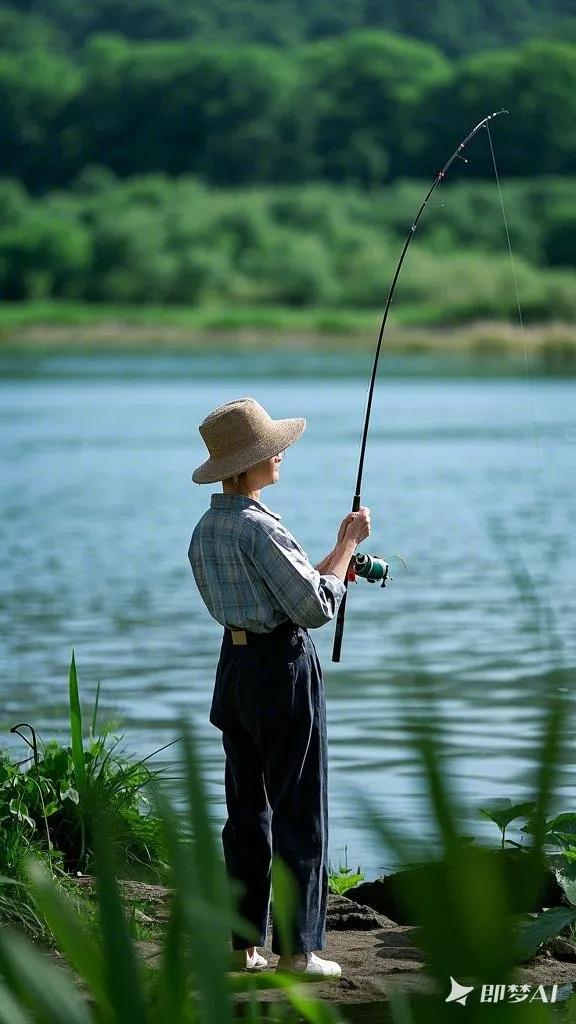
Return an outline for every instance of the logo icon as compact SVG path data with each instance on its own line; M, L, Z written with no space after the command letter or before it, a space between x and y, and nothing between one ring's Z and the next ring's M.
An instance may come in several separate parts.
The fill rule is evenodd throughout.
M450 977L451 985L451 991L445 1001L446 1003L453 1002L457 1002L465 1006L467 997L473 990L475 986L469 986L469 987L460 985L453 977Z

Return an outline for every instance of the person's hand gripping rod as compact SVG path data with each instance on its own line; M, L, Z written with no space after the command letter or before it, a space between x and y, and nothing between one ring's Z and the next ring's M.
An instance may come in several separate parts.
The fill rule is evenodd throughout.
M343 520L338 533L337 544L349 545L352 555L357 546L370 535L370 509L366 507L360 507L358 499L358 507L353 509ZM355 578L353 566L354 562L351 556L346 577L344 581L346 589L338 610L332 660L339 661L344 625L344 608L346 600L348 582Z

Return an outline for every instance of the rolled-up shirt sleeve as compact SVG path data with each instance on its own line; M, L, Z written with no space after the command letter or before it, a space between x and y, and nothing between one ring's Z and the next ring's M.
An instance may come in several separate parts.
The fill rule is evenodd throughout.
M292 535L281 523L270 531L259 531L251 554L257 570L276 601L294 623L307 628L317 628L329 622L336 612L345 592L345 583L333 574L321 574L311 563L307 555Z

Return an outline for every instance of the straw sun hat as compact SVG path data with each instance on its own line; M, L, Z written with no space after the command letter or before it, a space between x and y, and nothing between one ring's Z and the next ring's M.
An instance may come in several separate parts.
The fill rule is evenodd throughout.
M195 483L213 483L241 473L265 459L273 457L294 443L302 434L306 425L305 418L291 418L274 420L254 398L246 397L225 403L211 412L199 426L199 431L211 456L196 469L191 477Z

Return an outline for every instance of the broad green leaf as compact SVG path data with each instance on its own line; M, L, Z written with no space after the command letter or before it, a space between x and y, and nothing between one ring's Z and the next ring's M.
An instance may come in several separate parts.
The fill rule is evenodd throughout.
M529 818L528 820L520 829L521 832L531 835L535 835L537 828L537 823L535 819ZM545 842L548 842L548 838L547 833L550 826L550 822L545 823L545 837L544 835Z
M576 920L576 911L569 908L555 907L545 911L536 918L520 925L517 934L517 950L519 955L523 960L528 958L534 954L542 942L558 935L562 929Z
M576 838L573 834L569 833L551 832L546 839L546 843L555 843L564 851L562 852L572 849L576 849Z
M71 732L72 755L76 784L80 792L84 792L86 784L83 742L82 718L79 695L75 656L73 650L70 668L69 677L70 728Z
M79 805L79 794L77 790L73 787L69 786L66 790L61 791L60 796L61 800L70 799L74 804Z
M575 839L574 841L576 846L576 813L572 812L566 812L558 815L547 824L550 831L565 834L571 834Z
M496 801L491 805L487 807L479 808L479 812L493 821L503 830L515 819L527 817L533 812L535 804L531 801L514 804L508 799L504 799L500 801Z
M331 892L339 894L344 894L346 890L358 884L364 880L365 876L362 872L357 874L347 875L343 877L339 875L329 876L329 887Z
M10 813L16 817L18 821L25 822L33 829L35 828L35 822L29 815L28 808L25 804L15 798L10 801L9 808Z

